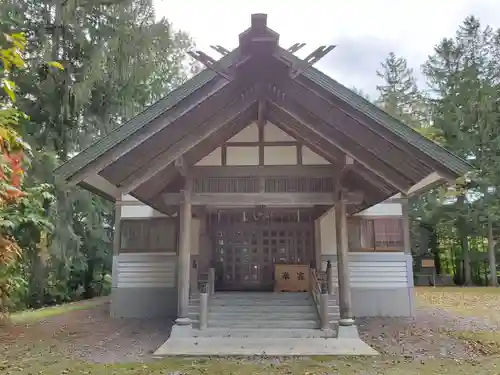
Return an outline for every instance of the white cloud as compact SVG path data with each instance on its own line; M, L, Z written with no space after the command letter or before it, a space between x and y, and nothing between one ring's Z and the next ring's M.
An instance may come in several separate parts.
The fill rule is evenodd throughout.
M467 15L473 14L495 28L500 27L499 0L348 0L309 0L305 2L270 0L254 0L247 2L223 0L192 0L184 2L168 0L155 0L158 17L167 17L175 26L188 32L193 38L199 48L212 55L218 55L208 48L212 44L219 44L227 48L234 48L238 42L238 34L249 27L251 13L268 13L268 26L280 34L280 44L286 47L296 42L306 42L304 54L323 44L337 44L338 48L318 64L319 68L349 86L354 85L372 93L376 81L375 72L380 62L390 50L405 56L413 68L418 69L432 51L434 45L444 37L453 36L458 26ZM354 57L355 62L347 58Z

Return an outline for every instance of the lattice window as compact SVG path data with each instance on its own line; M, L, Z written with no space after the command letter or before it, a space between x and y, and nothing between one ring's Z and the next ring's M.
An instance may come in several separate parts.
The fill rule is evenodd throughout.
M121 221L120 238L120 252L154 252L163 251L168 252L176 250L176 224L174 219L146 219L144 220L125 220Z
M269 177L265 179L265 192L274 193L310 193L333 192L333 179L330 177L307 178L303 177L295 178L283 177Z
M196 193L249 193L258 192L258 180L254 177L228 178L224 177L218 178L213 177L209 178L198 178L193 180L193 191Z

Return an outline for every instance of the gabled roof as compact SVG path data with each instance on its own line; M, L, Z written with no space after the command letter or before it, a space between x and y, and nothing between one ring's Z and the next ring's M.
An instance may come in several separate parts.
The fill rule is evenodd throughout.
M268 115L275 123L334 164L339 162L344 154L351 155L356 161L356 167L351 174L352 184L373 189L361 209L401 192L421 191L433 184L458 177L472 168L469 164L428 139L363 98L278 45L278 34L267 28L261 17L252 17L252 27L240 35L240 46L217 61L210 69L206 69L141 113L96 142L57 169L56 174L67 182L78 184L108 197L119 199L122 193L128 193L160 210L164 208L159 194L179 175L172 161L181 155L194 164L257 117L257 102L268 101Z

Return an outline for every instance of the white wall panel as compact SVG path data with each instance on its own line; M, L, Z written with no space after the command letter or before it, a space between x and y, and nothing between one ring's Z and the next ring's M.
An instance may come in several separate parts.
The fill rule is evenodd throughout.
M221 149L220 147L219 147L206 156L197 163L194 165L201 166L220 166L222 162Z
M258 147L244 146L246 147L227 146L227 165L237 166L254 165L259 165L259 151Z
M305 165L321 165L330 164L328 161L321 156L313 152L312 150L305 146L302 146L302 164Z
M264 141L267 142L293 141L296 141L296 139L285 132L273 124L268 122L264 127Z
M176 281L176 264L177 256L173 254L144 253L138 254L130 253L114 255L114 262L116 265L117 276L116 277L118 288L137 288L160 287L175 287Z
M264 146L264 165L297 165L297 146Z

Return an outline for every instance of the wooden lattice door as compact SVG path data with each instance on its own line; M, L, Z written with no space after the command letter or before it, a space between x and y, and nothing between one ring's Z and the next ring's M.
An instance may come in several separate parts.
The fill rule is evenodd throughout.
M240 221L220 217L213 227L214 239L214 249L213 258L215 262L217 281L217 289L222 290L272 290L274 284L273 277L274 264L284 263L293 264L309 264L314 255L313 226L311 221L297 222L277 222L273 220L257 221Z

